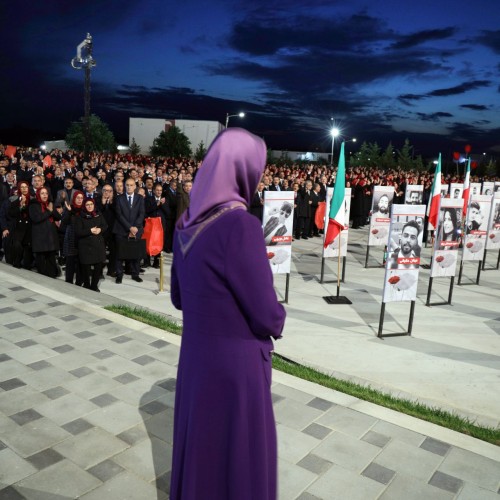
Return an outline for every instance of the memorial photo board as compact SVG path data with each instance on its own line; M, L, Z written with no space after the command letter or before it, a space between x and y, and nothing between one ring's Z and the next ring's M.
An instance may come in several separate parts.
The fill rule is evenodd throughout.
M466 222L464 228L464 236L462 260L467 261L477 261L482 260L486 243L486 239L488 230L488 226L493 197L490 195L478 195L471 196L467 210Z
M423 185L407 185L405 195L405 204L412 205L419 205L423 203Z
M375 186L373 192L372 208L371 213L368 246L384 246L387 244L389 231L391 207L393 202L394 194L394 188L391 186Z

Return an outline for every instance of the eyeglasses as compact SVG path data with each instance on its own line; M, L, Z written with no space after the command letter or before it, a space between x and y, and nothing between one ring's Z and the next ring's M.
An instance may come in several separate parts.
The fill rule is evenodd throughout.
M280 210L280 214L285 216L287 219L290 215L290 213L284 210Z

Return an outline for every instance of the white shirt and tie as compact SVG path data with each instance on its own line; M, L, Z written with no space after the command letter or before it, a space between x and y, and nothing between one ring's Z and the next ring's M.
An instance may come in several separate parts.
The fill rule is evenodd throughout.
M133 195L127 195L128 199L128 203L130 208L132 208L133 204Z

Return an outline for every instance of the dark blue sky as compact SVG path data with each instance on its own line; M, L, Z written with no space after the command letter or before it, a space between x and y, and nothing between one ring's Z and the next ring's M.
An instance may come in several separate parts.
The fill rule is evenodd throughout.
M384 149L390 140L397 149L407 136L420 154L448 153L470 143L474 152L500 153L500 2L493 0L423 0L408 2L403 0L293 1L186 0L182 2L159 0L132 1L120 0L73 2L54 0L39 2L23 0L3 5L0 14L4 41L0 54L3 72L0 83L1 129L16 126L46 130L61 138L70 122L83 115L83 72L71 69L70 62L88 31L93 37L96 68L92 70L92 111L108 122L119 141L128 141L128 116L225 120L226 113L247 112L245 119L232 118L231 125L239 124L264 137L270 147L329 151L331 140L328 134L332 116L346 137L357 137L359 141L377 141Z

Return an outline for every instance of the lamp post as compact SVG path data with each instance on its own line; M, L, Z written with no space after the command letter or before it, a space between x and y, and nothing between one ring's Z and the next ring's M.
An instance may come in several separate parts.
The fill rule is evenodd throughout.
M95 66L96 63L92 56L92 37L88 32L86 37L77 47L77 55L71 61L71 66L75 69L85 69L84 100L84 122L85 152L88 153L90 149L90 79L91 73L90 75L91 68Z
M243 112L241 112L237 114L231 114L231 116L228 112L226 115L226 120L225 125L226 129L228 127L229 119L229 118L238 116L241 118L245 117L245 113Z
M333 168L333 164L334 148L335 138L340 134L340 130L337 128L335 127L331 129L332 142L331 157L331 165Z

